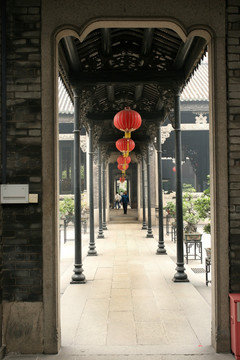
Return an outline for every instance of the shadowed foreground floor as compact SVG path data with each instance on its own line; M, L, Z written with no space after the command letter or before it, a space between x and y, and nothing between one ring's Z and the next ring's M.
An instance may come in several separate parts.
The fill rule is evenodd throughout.
M211 286L205 287L205 273L195 273L190 269L204 267L199 260L190 261L186 268L190 283L174 283L172 279L175 272L175 244L166 237L166 247L168 255L159 256L155 255L157 247L157 233L154 228L154 238L146 238L146 231L141 230L141 224L135 223L109 223L104 239L96 239L96 248L99 255L92 257L86 256L87 250L88 234L84 234L84 260L83 265L87 283L82 285L69 285L72 269L72 250L66 253L66 245L73 250L73 242L68 242L62 250L62 261L68 257L69 266L65 266L62 276L65 284L62 288L61 306L62 316L62 347L60 353L55 356L40 355L36 356L18 356L14 354L8 356L7 360L24 359L33 360L43 358L47 359L96 360L146 360L199 360L221 360L234 359L232 354L216 354L211 346L211 310L210 306Z

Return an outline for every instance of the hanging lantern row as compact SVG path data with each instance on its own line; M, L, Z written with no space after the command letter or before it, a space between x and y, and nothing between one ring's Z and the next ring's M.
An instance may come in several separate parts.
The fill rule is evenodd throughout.
M142 120L140 114L129 107L125 107L125 109L117 113L114 117L114 126L118 129L125 132L125 138L130 138L131 136L131 132L134 131L140 127L142 123Z
M129 165L127 164L118 164L118 166L117 166L119 170L124 171L126 171L129 167Z
M119 178L121 179L119 179L122 184L125 180L125 170L127 170L129 166L128 164L132 161L131 160L130 156L125 157L122 155L117 158L118 168L120 170L122 170L122 177Z
M116 141L116 147L123 155L119 156L117 160L118 164L118 169L122 171L122 175L120 178L120 182L125 182L125 172L128 168L131 161L129 154L135 147L135 143L131 138L131 132L134 131L140 127L142 123L142 120L140 114L133 110L129 107L125 107L125 109L117 113L114 117L114 126L118 129L125 132L125 137Z
M118 164L126 164L124 163L128 164L132 161L131 160L130 156L125 157L122 155L118 157L117 160Z
M128 138L122 138L116 141L116 148L121 152L122 152L124 157L128 157L130 152L135 148L135 144L133 140Z

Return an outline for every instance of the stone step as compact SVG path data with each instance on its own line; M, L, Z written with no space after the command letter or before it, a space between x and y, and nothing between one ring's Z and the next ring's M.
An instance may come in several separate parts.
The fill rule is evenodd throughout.
M125 224L130 223L128 224L137 223L138 221L137 219L135 220L128 219L130 220L125 219L127 220L110 220L109 222L112 224L119 224L123 223Z

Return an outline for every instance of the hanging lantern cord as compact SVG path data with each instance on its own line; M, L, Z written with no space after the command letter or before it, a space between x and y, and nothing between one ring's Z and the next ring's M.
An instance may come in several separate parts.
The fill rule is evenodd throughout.
M130 137L131 139L131 132L127 131L125 131L125 136L124 137L129 139Z

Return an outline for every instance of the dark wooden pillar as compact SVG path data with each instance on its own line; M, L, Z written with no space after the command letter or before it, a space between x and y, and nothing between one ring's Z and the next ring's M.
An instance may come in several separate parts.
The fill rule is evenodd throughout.
M158 165L158 205L159 211L158 209L159 217L159 224L158 222L159 234L158 247L156 253L158 255L167 255L164 243L164 231L163 226L164 228L163 221L163 210L162 189L162 157L161 136L161 125L159 122L158 126L157 139L157 145Z
M174 110L175 124L175 146L176 180L176 208L177 240L177 261L176 265L177 265L176 269L177 271L174 276L173 281L176 282L188 282L187 274L185 273L184 260L183 234L183 220L182 197L182 163L181 165L182 157L181 130L180 100L180 92L175 93L175 106Z
M146 210L145 193L145 167L144 156L142 156L142 197L143 213L143 217L142 230L147 230L146 219Z
M89 210L90 212L89 217L90 233L90 237L88 255L91 256L96 256L97 254L95 243L94 228L94 201L93 180L93 141L92 126L90 122L89 125Z
M101 169L101 148L99 144L98 149L98 186L99 204L99 225L98 238L104 238L103 228L102 221L102 192Z
M82 260L82 250L81 227L81 202L80 179L80 126L79 107L80 105L79 100L79 96L76 94L74 94L74 205L75 209L74 213L75 241L75 261L72 278L71 284L77 284L86 282L85 277L83 273Z
M147 233L146 237L151 238L153 238L154 237L152 231L151 213L151 184L150 167L150 144L148 144L147 149L147 182L148 200L148 224Z
M106 217L106 178L105 180L106 174L104 173L106 173L105 169L106 163L105 165L105 161L103 158L102 165L102 184L103 192L102 190L103 196L103 230L107 230Z

